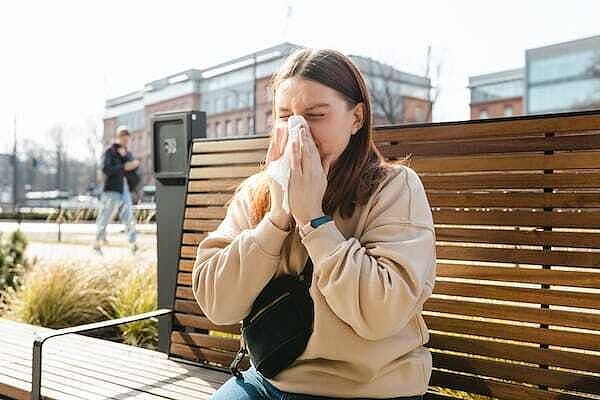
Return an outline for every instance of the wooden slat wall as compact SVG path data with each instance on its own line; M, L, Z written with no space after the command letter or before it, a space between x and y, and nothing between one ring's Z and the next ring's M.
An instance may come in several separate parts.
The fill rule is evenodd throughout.
M425 305L423 314L430 330L429 346L435 359L429 399L459 398L458 391L504 399L589 399L600 395L600 116L599 112L405 127L382 127L376 129L376 142L388 159L393 162L411 154L409 165L420 175L428 194L436 226L438 271L434 294ZM196 246L208 232L216 228L225 214L225 203L241 180L257 171L268 144L268 138L246 138L233 140L201 140L194 143L179 271L175 322L171 350L174 355L202 362L229 363L238 346L238 339L210 337L211 330L238 334L239 326L216 327L203 316L191 293L191 273Z

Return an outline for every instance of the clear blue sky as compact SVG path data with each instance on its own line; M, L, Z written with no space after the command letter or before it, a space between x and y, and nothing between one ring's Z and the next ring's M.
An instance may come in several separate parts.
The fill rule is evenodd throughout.
M72 151L77 152L78 141L77 130L91 118L100 129L105 99L139 89L148 81L189 68L203 68L243 54L285 41L315 47L331 47L345 52L378 58L408 72L423 73L427 45L433 45L434 59L442 62L441 94L434 113L434 121L468 119L467 76L524 66L524 49L600 34L600 2L591 0L551 1L509 1L485 3L464 0L415 2L375 0L367 1L293 1L277 0L250 2L244 1L88 1L7 1L0 3L0 151L8 151L12 145L13 118L16 113L19 137L45 142L50 127L57 122L64 122L69 128ZM156 56L156 50L169 48L167 57Z

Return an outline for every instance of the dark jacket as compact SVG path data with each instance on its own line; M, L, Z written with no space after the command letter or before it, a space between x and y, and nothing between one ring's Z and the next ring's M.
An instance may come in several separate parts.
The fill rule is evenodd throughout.
M137 169L132 171L125 171L124 166L125 163L134 159L131 152L128 152L124 158L118 151L119 145L115 143L105 150L103 157L103 172L106 176L104 187L104 191L111 191L123 193L124 187L124 178L127 179L130 191L135 191L141 179L137 173Z

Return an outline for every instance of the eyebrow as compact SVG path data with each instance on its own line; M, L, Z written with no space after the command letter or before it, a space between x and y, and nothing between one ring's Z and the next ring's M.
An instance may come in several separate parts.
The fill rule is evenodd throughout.
M330 107L331 106L327 103L317 103L315 104L310 106L305 109L305 111L309 111L317 108L328 107ZM290 110L284 107L283 107L278 108L282 111L288 111Z

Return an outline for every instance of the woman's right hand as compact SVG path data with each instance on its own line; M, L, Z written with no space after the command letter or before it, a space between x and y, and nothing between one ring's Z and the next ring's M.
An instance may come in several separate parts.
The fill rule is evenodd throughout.
M283 192L281 186L269 176L268 185L269 183L270 201L271 206L270 213L271 221L277 226L283 230L288 230L291 222L291 214L287 213L282 207ZM288 135L287 125L280 127L276 127L267 152L266 161L266 166L268 166L270 162L279 159L283 154L287 143Z

